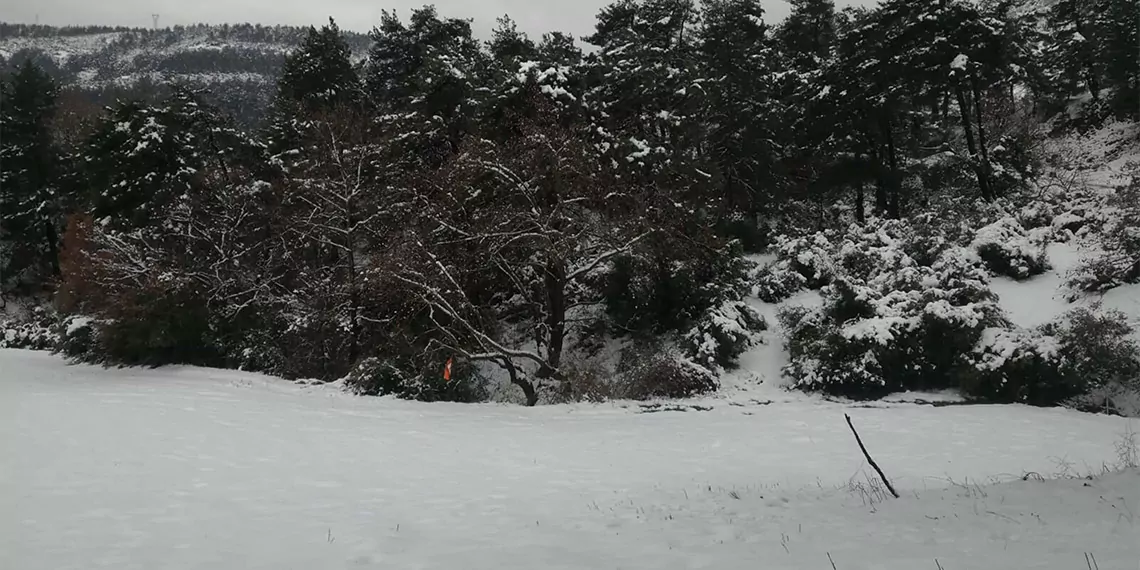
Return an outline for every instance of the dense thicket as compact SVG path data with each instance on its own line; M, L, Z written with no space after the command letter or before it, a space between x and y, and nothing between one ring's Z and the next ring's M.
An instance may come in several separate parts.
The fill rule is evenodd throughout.
M287 58L259 129L247 134L196 85L161 86L152 97L121 101L94 117L77 97L60 98L52 78L29 62L5 78L3 94L3 266L5 291L58 285L57 306L74 318L62 333L64 350L78 357L116 363L188 363L244 367L296 377L345 378L360 391L426 399L481 398L481 378L499 369L532 405L542 397L584 397L600 389L582 364L621 340L625 395L685 394L707 389L767 324L743 302L750 269L740 254L776 240L874 218L899 218L940 205L995 201L1022 188L1034 167L1029 150L1031 119L1087 90L1095 114L1136 114L1135 55L1122 47L1137 37L1134 0L1063 1L1042 12L1013 1L888 0L873 10L836 10L831 0L796 0L785 23L768 26L759 0L621 0L600 11L588 54L557 31L534 42L503 17L487 43L473 37L470 24L424 7L405 20L388 12L369 36L366 60L354 64L352 47L334 23L310 31ZM944 244L902 222L877 230L848 230L840 268L810 267L812 248L829 251L825 235L779 243L786 257L759 280L761 297L776 299L804 286L827 286L827 308L790 323L796 382L807 388L867 396L889 389L947 386L956 365L1002 320L983 284L986 270L1023 278L1044 270L1044 260L1007 245L1025 230L998 218L972 243ZM249 39L274 35L276 28L233 27L210 33ZM159 42L162 35L134 34L116 41ZM906 342L883 346L883 334ZM932 368L906 368L912 359Z

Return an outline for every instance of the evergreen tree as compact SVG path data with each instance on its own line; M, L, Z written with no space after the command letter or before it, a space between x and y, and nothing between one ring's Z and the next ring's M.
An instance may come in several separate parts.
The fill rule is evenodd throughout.
M773 75L780 62L779 55L767 46L767 27L763 20L763 10L759 0L709 0L703 3L700 55L708 80L703 84L708 95L709 149L720 171L723 188L723 209L724 213L757 213L773 201L779 149L776 139L783 112L780 105L777 80Z
M585 40L599 47L589 63L586 103L608 139L602 144L617 160L654 170L665 162L683 163L694 157L703 141L699 116L704 95L703 80L696 49L698 15L691 0L622 0L601 10L595 33Z
M534 43L525 34L518 31L516 24L509 16L502 16L496 20L497 26L492 32L492 39L486 44L492 56L497 62L512 62L516 63L535 59L537 55L537 49Z
M51 122L56 112L58 89L54 81L30 61L26 61L17 71L4 80L0 88L0 241L6 242L7 255L0 262L6 288L12 279L31 271L27 278L36 279L35 273L48 266L54 275L59 273L58 254L58 229L61 219L59 199L60 154L51 134Z
M373 42L365 69L365 82L371 100L384 116L385 128L403 132L401 155L412 164L435 164L455 151L470 127L473 110L477 105L477 92L487 67L486 57L473 37L469 20L441 19L432 6L414 10L406 27L394 13L385 12L380 26L371 32Z
M110 110L87 142L82 152L82 176L91 197L92 213L103 225L112 229L127 230L149 227L164 223L171 208L191 198L201 187L201 171L208 166L227 176L234 162L256 172L266 172L261 165L262 148L239 133L220 116L216 109L202 102L199 94L183 87L176 87L168 99L156 105L127 101Z
M1082 84L1094 101L1100 101L1101 81L1101 70L1096 58L1100 38L1094 28L1094 23L1096 4L1090 0L1060 0L1050 7L1047 20L1050 30L1050 41L1046 52L1050 54L1053 79L1062 96L1066 97L1075 93L1077 85Z
M791 0L792 10L788 17L778 30L777 37L786 55L801 68L817 68L828 58L836 37L836 14L833 0Z
M1140 116L1140 46L1140 3L1135 0L1100 0L1097 2L1096 17L1097 27L1100 31L1100 37L1098 54L1107 87L1112 88L1112 105L1121 113L1135 118Z
M583 56L581 49L575 43L573 37L564 33L555 31L544 34L542 40L537 47L538 58L542 61L555 64L570 66L576 66L581 63Z
M335 22L331 18L329 24L320 29L310 28L301 46L286 58L278 84L277 93L271 106L264 136L272 153L284 167L292 166L291 153L297 150L307 118L315 114L327 113L342 107L359 107L363 104L365 96L360 79L350 60L351 51Z
M319 29L311 28L302 45L285 60L278 85L278 99L299 103L306 111L325 110L341 105L359 104L361 93L359 78L351 62L351 51L336 23L330 17L329 24Z

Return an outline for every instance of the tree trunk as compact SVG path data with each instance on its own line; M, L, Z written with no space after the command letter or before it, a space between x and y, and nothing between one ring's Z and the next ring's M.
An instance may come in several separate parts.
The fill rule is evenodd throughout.
M888 216L893 219L899 219L901 216L900 199L900 178L897 161L897 152L894 141L891 116L887 113L883 119L883 128L885 139L887 146L887 154L889 168L888 185Z
M1086 85L1094 102L1099 104L1100 100L1100 83L1096 73L1095 66L1093 59L1087 55L1091 48L1082 51L1081 58L1085 74ZM1085 42L1092 42L1093 37L1078 14L1074 15L1073 23L1078 33L1085 38Z
M876 213L880 215L885 215L888 209L887 190L886 182L883 175L884 169L880 155L877 147L877 143L871 143L870 164L874 170L875 184L875 201Z
M350 362L354 367L358 360L360 351L360 307L355 258L355 241L352 229L354 221L353 210L353 204L350 197L346 202L346 239L348 274L350 313L350 335L349 358Z
M978 165L978 155L973 133L970 123L970 114L965 92L959 83L955 89L959 105L961 121L967 141L968 150L970 154L970 160L974 167L983 199L988 201L993 199L988 183L988 180L984 173Z
M985 134L984 116L982 105L982 94L978 79L975 75L971 81L974 99L974 104L980 156L980 166L985 175L988 184L992 183L991 176L991 167L988 156L988 145Z
M519 387L523 390L526 400L526 405L532 407L536 405L538 400L537 395L533 384L520 375L517 368L509 358L504 358L496 362L508 372L511 383Z
M58 245L58 236L54 226L51 221L44 221L44 235L48 248L49 255L52 267L53 276L57 277L61 275Z
M547 264L544 274L544 278L547 300L547 314L546 323L548 338L547 368L539 372L544 377L549 377L555 374L559 368L564 345L566 313L567 307L565 288L567 278L565 265L560 261L552 261Z
M856 184L855 191L855 213L857 222L861 224L866 223L865 208L864 183L863 180L859 180Z

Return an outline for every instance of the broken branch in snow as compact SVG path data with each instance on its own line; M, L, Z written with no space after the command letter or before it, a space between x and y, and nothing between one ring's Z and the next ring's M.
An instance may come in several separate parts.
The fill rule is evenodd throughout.
M852 421L849 415L845 414L846 421L854 435L859 446L866 459L870 465L877 473L892 495L896 498L900 498L900 496L889 481L882 470L870 455L853 425Z

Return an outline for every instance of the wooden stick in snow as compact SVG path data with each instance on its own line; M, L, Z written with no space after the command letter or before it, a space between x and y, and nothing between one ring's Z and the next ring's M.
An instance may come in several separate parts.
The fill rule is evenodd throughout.
M846 421L854 435L861 450L871 467L875 470L891 494L896 498L901 498L889 481L882 470L872 458L868 452L855 428L849 415L845 414Z

